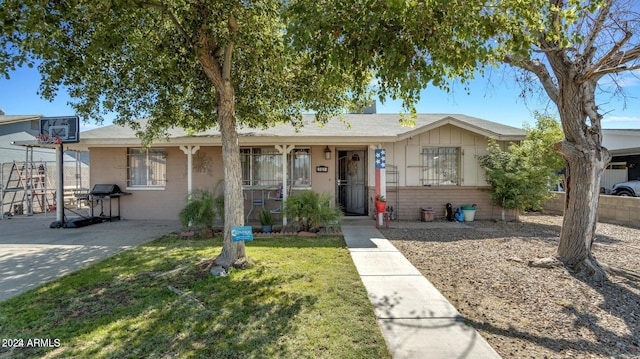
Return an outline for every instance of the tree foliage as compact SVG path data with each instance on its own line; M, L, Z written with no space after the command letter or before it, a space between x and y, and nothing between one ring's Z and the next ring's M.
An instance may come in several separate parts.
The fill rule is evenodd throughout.
M366 92L349 92L351 85L370 81L369 77L334 68L327 77L327 69L307 65L313 60L309 53L292 46L286 34L283 12L286 3L276 0L243 2L228 0L166 0L97 1L75 0L3 0L0 4L0 75L8 76L11 70L23 65L37 66L42 76L40 94L51 101L62 86L70 92L77 115L84 119L100 121L106 113L116 112L115 123L132 125L146 144L166 134L167 128L180 127L192 132L218 126L221 132L224 169L225 221L223 250L216 260L219 265L228 266L245 258L244 244L231 242L231 227L244 224L238 132L237 126L266 127L282 122L300 126L302 110L314 110L320 123L350 103L364 104ZM147 119L142 127L138 120L143 117Z
M488 63L492 45L486 41L495 31L495 25L490 17L477 15L484 12L482 3L461 0L385 1L339 0L335 1L293 0L287 10L288 33L297 49L308 51L311 61L309 66L325 68L327 79L332 82L349 80L340 78L342 71L355 74L352 80L360 80L349 84L354 93L364 93L371 85L375 88L382 101L387 98L404 100L406 109L412 113L422 89L429 85L434 85L445 89L449 89L449 79L464 80L473 77L479 67ZM372 74L376 77L373 82L361 81Z
M479 163L484 170L486 180L492 187L490 196L493 204L506 209L512 209L523 211L528 209L537 210L541 209L544 202L551 197L552 186L560 181L559 171L564 165L562 158L552 147L562 139L562 131L559 124L553 119L549 117L538 115L536 128L527 128L526 138L520 143L512 143L507 150L502 149L497 141L489 140L488 155L479 157Z
M165 128L180 127L195 131L215 126L218 120L217 97L220 91L208 77L198 56L208 44L211 57L225 65L225 46L233 41L234 46L228 63L235 95L235 111L238 121L245 126L264 127L277 123L293 121L299 125L301 111L312 108L322 113L335 113L352 99L343 82L317 81L323 76L309 67L302 69L309 57L293 49L285 40L280 1L265 0L248 3L231 1L93 1L5 0L0 5L0 25L2 29L0 40L0 75L8 76L10 70L22 65L37 65L43 77L40 92L45 99L52 100L63 85L68 90L78 115L87 120L102 120L105 113L117 113L116 122L136 125L140 118L149 118L149 125L141 133L148 141L158 136ZM228 22L233 17L237 31L231 34ZM346 79L350 74L338 73Z

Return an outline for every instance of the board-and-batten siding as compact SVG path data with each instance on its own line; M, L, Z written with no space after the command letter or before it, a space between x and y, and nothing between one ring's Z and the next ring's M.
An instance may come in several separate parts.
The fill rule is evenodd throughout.
M435 219L444 218L445 207L446 203L452 203L454 208L464 205L477 204L476 220L500 219L501 209L490 204L489 193L489 188L484 178L484 173L478 163L478 157L487 153L488 141L485 137L451 125L446 125L398 142L383 144L387 151L387 164L397 166L399 172L397 189L393 184L387 184L387 200L390 206L399 203L396 214L400 220L419 220L421 216L420 211L422 207L433 207L435 214ZM461 186L424 187L421 182L422 162L421 153L423 147L457 147L461 149L460 168ZM371 185L369 196L371 202L369 208L373 210L373 198L374 194L373 181L369 181ZM514 211L508 211L507 216L514 219ZM395 200L399 195L399 202Z
M461 151L460 174L461 186L486 186L487 184L484 178L484 174L478 164L478 157L487 153L488 142L486 138L451 125L447 125L434 129L400 142L387 144L392 155L387 157L387 163L398 166L400 173L399 178L401 186L422 186L421 177L421 169L422 163L421 152L424 147L459 147Z

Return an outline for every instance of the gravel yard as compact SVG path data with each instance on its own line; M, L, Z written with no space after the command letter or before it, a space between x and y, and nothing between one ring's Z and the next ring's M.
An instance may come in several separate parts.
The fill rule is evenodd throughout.
M572 275L561 268L547 269L529 267L526 261L555 255L562 217L531 214L521 216L521 223L500 223L481 221L460 223L438 222L395 222L391 229L381 231L441 292L482 335L503 358L640 358L640 284L620 277L611 277L609 282L599 284ZM604 223L599 223L597 231L597 239L592 252L600 262L640 272L640 228Z

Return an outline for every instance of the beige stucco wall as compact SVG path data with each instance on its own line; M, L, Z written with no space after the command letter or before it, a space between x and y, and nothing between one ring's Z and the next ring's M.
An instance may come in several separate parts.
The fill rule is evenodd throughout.
M438 209L449 201L455 206L476 203L479 207L477 219L497 218L500 211L488 204L488 194L482 171L478 164L477 157L486 153L487 138L449 124L395 143L376 144L387 150L387 164L398 166L398 188L388 188L389 200L394 201L392 191L397 191L401 202L398 207L403 219L419 219L419 208L423 206L432 206ZM159 190L128 188L132 195L122 197L121 202L122 217L126 219L160 219L175 220L186 203L187 193L187 157L179 147L166 146L167 154L167 183L164 189ZM421 167L420 154L423 146L441 146L462 147L461 168L462 186L440 187L428 188L421 185L420 177ZM330 160L324 160L325 144L311 146L312 157L311 170L312 189L317 192L327 192L335 196L336 184L337 150L344 149L364 149L368 154L367 184L369 192L369 203L373 198L373 190L375 174L374 161L374 146L329 145L332 155ZM115 183L125 190L127 182L127 148L92 147L90 151L91 161L91 186L97 183ZM200 150L194 154L193 190L217 190L222 194L222 187L215 187L224 177L221 148L201 145ZM316 172L316 166L327 166L329 172L323 173ZM277 201L271 201L266 205L270 208L281 206ZM250 209L249 200L245 198L245 214Z
M336 165L336 150L335 146L328 146L332 153L331 154L331 159L326 161L324 154L325 146L312 146L311 149L312 155L311 174L313 190L320 193L327 192L333 195L335 191ZM328 166L328 173L320 173L316 172L316 166Z
M91 186L100 183L116 184L123 190L132 194L121 197L121 218L126 219L154 219L177 220L177 213L186 205L187 190L186 181L186 156L178 147L166 147L167 155L167 182L164 189L145 189L127 188L127 148L90 148L91 164ZM113 199L114 213L116 204ZM99 211L98 207L94 211Z
M192 185L194 191L200 190L215 191L221 195L223 192L224 168L222 158L221 147L204 146L200 146L200 149L194 154L193 159ZM185 187L187 183L187 156L181 151L183 158L183 168L181 171L182 175L181 181L183 180Z
M156 219L177 220L179 211L186 205L187 191L187 157L179 147L164 147L167 152L167 182L164 189L151 189L127 188L127 148L106 148L94 147L90 149L91 165L91 187L97 183L112 183L133 194L121 197L121 215L123 219ZM224 175L221 147L201 146L198 152L193 156L193 174L192 183L194 191L201 190L217 191L216 193L223 193L222 182ZM335 190L335 147L331 146L332 156L330 160L324 160L324 152L325 146L311 146L312 156L312 190L319 192L327 192L333 194ZM316 166L328 166L328 173L319 173L315 171ZM266 204L270 208L275 208L281 206L278 201L271 200ZM248 212L250 203L248 197L245 201L245 212ZM114 199L113 206L115 213L116 203Z

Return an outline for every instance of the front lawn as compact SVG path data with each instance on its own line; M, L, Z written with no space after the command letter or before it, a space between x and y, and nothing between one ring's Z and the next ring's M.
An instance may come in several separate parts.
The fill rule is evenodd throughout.
M221 240L188 240L166 237L115 256L49 284L3 302L0 306L0 336L5 347L0 347L0 357L52 357L103 358L139 357L270 358L384 358L389 356L370 302L341 237L319 237L315 238L283 237L259 238L247 244L247 253L257 263L253 268L233 271L226 277L213 278L207 271L208 261L220 252ZM37 344L38 348L7 348L6 344L19 344L21 339L24 346Z

